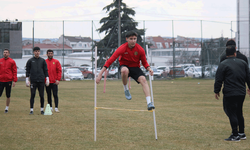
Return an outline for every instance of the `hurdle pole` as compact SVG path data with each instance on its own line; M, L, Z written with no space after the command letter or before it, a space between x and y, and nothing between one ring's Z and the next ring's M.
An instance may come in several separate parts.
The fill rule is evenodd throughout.
M153 112L154 125L155 133L155 138L157 141L157 131L156 122L155 113L155 109ZM149 74L150 87L151 93L151 98L153 103L154 103L153 94L152 83L151 79L151 75ZM147 59L148 60L149 60L148 49L148 45L146 45Z
M94 105L94 141L96 141L96 117L97 119L96 114L97 100L96 96L97 94L96 78L97 76L97 46L95 46L95 78L94 82L95 86L94 97L94 102L95 100Z

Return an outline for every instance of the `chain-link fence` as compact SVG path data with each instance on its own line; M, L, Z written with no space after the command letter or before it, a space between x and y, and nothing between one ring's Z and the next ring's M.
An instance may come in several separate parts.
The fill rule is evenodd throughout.
M145 49L147 44L149 48L149 64L155 68L160 72L155 77L159 79L166 78L183 76L190 77L213 77L220 60L220 56L225 52L225 44L227 40L236 37L236 21L226 22L220 22L200 20L166 20L158 21L142 20L137 22L137 28L145 31L141 37L142 42L141 46ZM91 67L94 65L92 59L94 55L92 49L98 42L102 42L107 33L111 33L117 40L119 35L117 31L99 33L98 29L100 29L102 25L97 20L81 21L72 21L68 20L60 21L48 21L24 20L22 23L22 49L20 49L22 56L20 59L16 60L19 67L24 68L28 58L32 57L32 48L38 45L41 49L41 56L46 58L46 51L50 49L54 50L54 56L61 62L62 66L87 66ZM103 47L99 47L100 50L105 49L108 51L105 58L111 56L111 50L118 47L106 47L107 43L103 43ZM117 77L117 75L110 71L110 77ZM117 65L108 69L117 71ZM2 41L0 41L0 46L6 44ZM130 25L125 23L121 27L128 26ZM0 29L1 36L3 36L3 30ZM9 44L15 45L15 42L9 42ZM187 69L195 66L195 69ZM243 55L246 51L242 51ZM98 65L100 68L102 65Z

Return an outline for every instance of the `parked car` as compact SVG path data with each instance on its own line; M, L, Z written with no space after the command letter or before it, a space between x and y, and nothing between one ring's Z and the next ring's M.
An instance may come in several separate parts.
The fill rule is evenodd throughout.
M153 69L153 74L154 78L162 78L161 72L155 67L151 67L152 71ZM145 75L148 76L149 74L148 70Z
M169 77L169 71L165 70L164 69L161 75L164 79L165 78Z
M190 67L186 67L184 70L185 74L185 77L188 77L187 71L188 71Z
M198 66L194 67L190 67L187 72L188 77L198 78L202 77L202 67L201 66ZM204 70L204 74L206 78L207 77L210 75L208 71Z
M111 77L118 78L118 68L116 67L114 68L110 68L108 71L108 77Z
M185 68L184 69L188 68L189 67L195 67L195 65L193 64L180 64L177 66L181 66Z
M94 73L92 72L92 68L90 67L80 67L79 69L82 73L84 77L85 78L90 79L94 78Z
M175 77L185 77L185 73L184 68L183 66L178 66L174 67L170 67L169 75L170 77L174 77L174 73L175 75Z
M157 69L158 70L162 73L164 72L162 71L169 72L169 67L167 66L158 66Z
M65 69L64 74L65 79L76 80L83 80L84 78L84 77L81 71L77 68L68 68L70 69Z
M208 71L207 76L210 77L215 77L216 72L218 67L218 65L206 65L202 67L206 68L203 70ZM211 75L210 76L210 74L211 74Z
M20 80L24 81L26 77L26 70L22 69L17 69L17 77L20 82Z

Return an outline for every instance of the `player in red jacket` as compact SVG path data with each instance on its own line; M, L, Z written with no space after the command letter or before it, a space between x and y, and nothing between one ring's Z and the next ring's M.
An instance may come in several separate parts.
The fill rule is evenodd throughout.
M59 61L53 58L54 52L53 54L53 50L48 49L47 52L48 59L46 59L47 67L48 69L48 73L50 78L50 82L49 86L46 86L46 90L47 94L48 102L50 105L52 111L53 111L52 104L51 92L52 90L55 104L55 112L59 112L58 107L58 86L61 79L62 70L61 65Z
M6 104L5 113L8 113L9 106L10 102L11 90L12 85L14 88L16 81L17 83L17 67L15 61L9 57L10 53L8 49L4 49L4 50L3 54L4 58L0 59L0 98L4 89L5 88L7 100L6 99ZM13 85L12 83L13 80Z
M141 60L143 66L148 70L151 76L153 75L153 70L152 70L147 62L145 52L143 48L138 44L136 43L137 39L137 33L133 31L129 31L126 35L126 40L127 42L120 46L107 61L100 72L96 80L97 85L99 83L102 77L103 72L120 56L119 60L121 73L122 80L124 88L125 96L128 100L131 100L132 98L128 88L127 81L128 77L132 77L138 84L141 83L143 91L146 97L148 110L151 110L155 108L153 102L151 102L150 90L147 81L145 77L145 75L140 68L140 62Z

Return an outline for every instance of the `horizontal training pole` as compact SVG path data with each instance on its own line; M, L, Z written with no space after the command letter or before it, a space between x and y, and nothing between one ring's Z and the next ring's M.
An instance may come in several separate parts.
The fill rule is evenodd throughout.
M125 109L113 108L99 107L95 107L95 109L101 109L114 110L128 111L140 111L143 112L141 111L149 112L153 112L153 110L139 110Z

